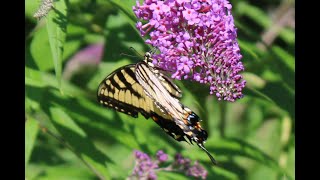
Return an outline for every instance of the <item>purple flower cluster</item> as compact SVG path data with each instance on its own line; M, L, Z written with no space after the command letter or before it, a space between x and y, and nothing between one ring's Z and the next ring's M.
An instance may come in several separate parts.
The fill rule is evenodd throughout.
M176 154L174 164L173 162L173 167L175 167L177 169L184 171L186 175L196 177L201 177L202 179L206 179L208 173L207 172L198 162L199 161L195 161L195 162L192 166L191 164L191 160L187 158L185 158L180 154Z
M148 35L151 37L145 42L159 49L160 54L154 55L154 63L165 70L173 73L171 78L180 79L191 79L201 83L210 84L210 94L215 94L219 100L235 101L235 100L243 97L242 90L247 83L239 73L245 69L240 60L242 56L236 39L237 35L233 20L231 13L231 6L227 0L166 0L162 1L154 0L145 0L141 6L138 0L137 5L133 7L136 16L141 19L145 23L139 22L136 25L142 35Z
M166 167L160 167L161 163L162 164L168 160L168 155L166 154L161 150L159 150L156 155L157 159L156 160L152 160L148 155L144 153L139 151L135 151L136 164L132 173L128 178L129 179L142 179L153 180L157 179L157 177L156 172L163 171L171 171L182 172L186 174L187 176L200 177L205 180L207 176L207 171L196 161L192 166L191 164L191 160L187 158L185 158L180 154L176 154L175 159L173 162Z
M135 151L136 162L135 167L131 176L132 177L130 178L135 177L138 179L144 178L143 179L153 180L157 179L157 175L156 175L154 170L157 168L158 168L158 163L153 162L150 157L146 154L142 152L138 151Z

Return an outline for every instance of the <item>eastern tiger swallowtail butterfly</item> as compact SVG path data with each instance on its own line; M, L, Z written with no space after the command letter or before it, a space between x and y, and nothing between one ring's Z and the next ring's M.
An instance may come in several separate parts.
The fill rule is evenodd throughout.
M146 119L151 118L169 135L178 141L186 141L187 138L192 145L192 141L196 142L199 147L205 151L210 158L213 164L217 164L215 160L205 148L203 144L208 136L206 131L200 127L200 119L196 114L187 107L180 103L179 99L182 95L182 93L178 86L174 84L171 80L152 64L151 54L147 52L143 61L137 63L124 66L117 69L107 76L99 85L97 96L98 101L104 106L115 109L115 110L129 115L136 118L140 112Z

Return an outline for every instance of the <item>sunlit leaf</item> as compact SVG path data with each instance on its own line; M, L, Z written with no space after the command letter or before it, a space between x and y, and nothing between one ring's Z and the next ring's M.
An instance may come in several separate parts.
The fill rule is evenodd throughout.
M36 140L39 128L38 123L36 120L31 117L27 117L26 116L27 120L25 123L25 165L26 167L28 163Z
M53 57L53 61L56 75L58 82L60 88L61 84L62 62L64 47L64 43L66 39L67 28L67 8L65 0L61 0L59 1L55 1L54 5L54 9L52 9L49 13L47 17L47 23L48 37L52 55Z

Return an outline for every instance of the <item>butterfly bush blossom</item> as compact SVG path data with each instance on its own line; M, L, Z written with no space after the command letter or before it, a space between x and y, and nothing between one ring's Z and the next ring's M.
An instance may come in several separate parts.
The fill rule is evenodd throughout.
M180 79L191 79L200 83L210 84L210 94L215 94L219 100L235 101L235 100L243 97L242 90L247 83L239 73L244 70L244 66L240 60L242 56L236 39L237 35L236 30L231 12L231 4L226 0L166 0L162 1L156 0L145 0L141 6L138 0L136 5L133 9L136 15L142 22L139 21L136 25L142 36L149 35L150 38L145 41L160 50L160 53L153 56L156 60L153 62L163 69L173 73L171 78Z
M134 152L136 160L135 165L135 166L132 173L127 179L131 180L136 179L155 180L158 178L156 174L157 172L162 171L170 171L181 172L189 176L197 177L202 179L206 179L208 174L206 170L196 161L192 166L191 164L191 160L187 158L185 158L180 154L176 154L175 158L173 162L168 164L168 155L166 154L161 150L158 151L156 155L156 159L152 160L147 154L137 150ZM164 164L168 165L165 167L160 167Z

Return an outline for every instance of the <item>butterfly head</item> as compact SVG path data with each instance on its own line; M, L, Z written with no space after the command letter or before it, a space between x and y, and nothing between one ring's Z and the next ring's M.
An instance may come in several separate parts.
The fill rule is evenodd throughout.
M146 52L145 54L145 58L148 58L146 59L151 58L151 53L150 52Z
M152 55L150 52L146 52L144 56L144 62L148 64L149 67L154 67Z

